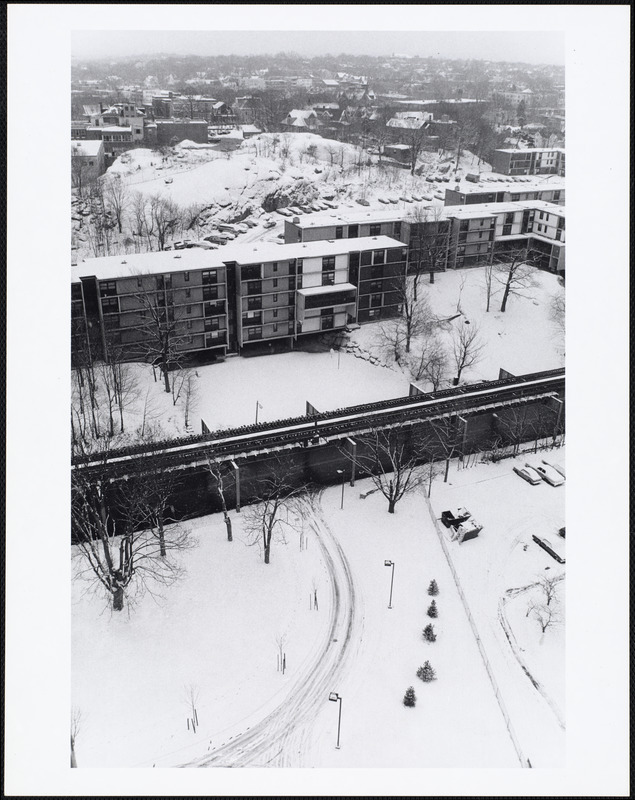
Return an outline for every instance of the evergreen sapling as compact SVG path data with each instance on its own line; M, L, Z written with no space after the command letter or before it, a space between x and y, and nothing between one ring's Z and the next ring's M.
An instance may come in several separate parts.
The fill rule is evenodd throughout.
M404 706L410 707L414 707L416 703L416 697L414 687L411 686L407 688L404 696L403 701Z

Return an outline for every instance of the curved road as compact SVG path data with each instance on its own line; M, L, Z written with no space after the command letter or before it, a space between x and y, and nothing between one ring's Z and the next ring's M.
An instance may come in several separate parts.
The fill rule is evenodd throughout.
M338 542L326 523L318 499L311 503L307 501L306 516L319 544L328 575L330 588L330 607L328 631L318 651L305 659L303 672L297 676L282 704L262 720L201 758L182 764L183 767L302 767L303 753L308 751L311 738L311 723L323 709L329 693L338 689L338 682L361 639L363 616L356 600L355 588L349 564Z

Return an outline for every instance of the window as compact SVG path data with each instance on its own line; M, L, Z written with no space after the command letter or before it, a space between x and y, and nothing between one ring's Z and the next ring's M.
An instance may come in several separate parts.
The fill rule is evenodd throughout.
M371 293L377 292L381 292L382 288L382 284L381 281L372 281L369 288Z
M553 194L553 199L554 201L558 201L560 198L561 192L559 191L555 191Z
M185 291L185 294L188 299L191 295L191 291L188 287Z
M102 297L109 297L116 296L117 292L116 281L106 281L100 283L100 293Z
M371 307L380 307L382 304L382 294L375 294L371 295L370 300Z
M119 313L119 301L117 297L110 297L102 299L102 312L106 314Z
M190 278L190 274L189 271L185 271L187 272L184 272L184 280L185 282L189 282Z
M218 299L218 286L213 286L207 285L203 287L203 300L214 300Z
M219 330L220 326L220 320L217 318L209 318L204 320L204 328L206 332Z
M217 283L217 270L207 270L202 272L202 280L203 284L213 284Z
M342 239L343 237L343 227L341 226L336 226L335 231L335 238L338 239Z
M262 297L249 297L247 301L247 308L251 311L258 310L262 308Z
M544 219L544 212L542 211L540 211L539 217L541 220Z
M357 238L359 234L358 233L358 225L349 225L348 230L348 238Z
M273 302L277 302L278 300L278 294L273 294L272 300Z
M371 319L379 318L380 314L380 310L378 309L370 309L368 312L368 318Z
M335 272L322 272L322 286L334 285L335 279L334 281L335 276Z
M261 285L262 287L261 281L249 281L247 285L247 294L251 295L256 294L261 294Z
M192 321L187 319L186 324L187 329L191 329L192 327Z
M187 314L191 314L192 310L192 306L191 305L187 305L186 308L186 312Z
M385 250L373 251L373 265L381 264L385 264Z
M363 266L367 266L371 264L372 262L372 252L370 251L365 251L360 254L361 256L361 265Z
M335 270L335 256L330 256L328 257L322 257L322 270Z
M278 310L276 309L274 309L272 313L273 318L278 318Z
M520 199L520 195L519 193L515 193L511 195L511 201L519 201Z
M459 230L462 231L467 231L469 226L469 221L467 220L462 220L459 225Z
M277 332L278 330L278 325L279 324L275 323L273 325L273 332Z
M353 253L351 253L349 257L349 266L352 268L358 267L360 263L360 254L357 252Z
M272 264L272 268L273 272L277 272L278 270L278 262L273 262Z
M137 288L142 288L143 283L141 278L137 278Z
M401 221L397 221L393 223L393 235L396 236L400 236L401 234Z
M369 235L372 236L376 236L380 235L381 229L381 225L379 224L371 224L369 227Z
M512 224L514 220L514 216L513 212L511 213L506 213L505 218L505 224Z
M298 275L302 274L303 270L303 259L298 258L296 262L297 273Z
M278 279L273 279L273 286L275 289L278 285Z
M542 224L538 224L537 227L538 232L542 232L543 227Z

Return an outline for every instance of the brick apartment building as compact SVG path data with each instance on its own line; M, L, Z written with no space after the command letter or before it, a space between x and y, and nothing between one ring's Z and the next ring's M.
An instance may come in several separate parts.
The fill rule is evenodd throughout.
M291 349L300 339L344 329L348 324L367 322L397 315L399 299L394 282L405 274L407 250L403 243L388 236L289 244L264 243L227 246L217 251L196 249L88 259L73 267L71 288L73 353L76 363L83 358L107 359L114 354L125 360L145 359L158 324L170 332L177 350L195 357L222 357L228 353L246 354Z

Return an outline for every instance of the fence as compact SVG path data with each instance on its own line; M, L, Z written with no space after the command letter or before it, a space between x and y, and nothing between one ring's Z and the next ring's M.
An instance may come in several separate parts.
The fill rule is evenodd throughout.
M461 586L459 579L451 559L444 536L429 499L425 497L426 505L437 534L460 597L471 628L473 633L487 673L494 691L495 696L502 714L515 751L522 767L531 766L529 760L524 756L514 730L488 659L477 628Z

